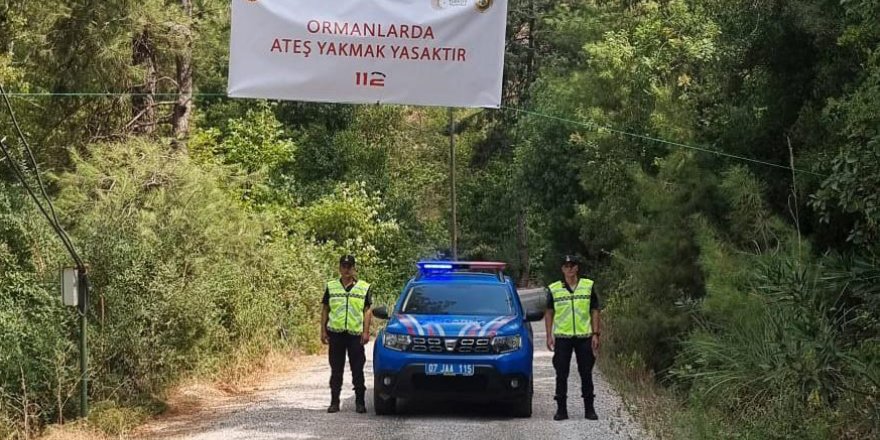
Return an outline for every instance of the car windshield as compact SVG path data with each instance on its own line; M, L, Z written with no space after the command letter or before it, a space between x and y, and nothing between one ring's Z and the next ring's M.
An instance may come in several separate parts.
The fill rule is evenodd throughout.
M502 285L480 284L429 284L427 285L418 285L411 288L403 304L401 312L408 314L458 315L513 315L513 306L509 291Z

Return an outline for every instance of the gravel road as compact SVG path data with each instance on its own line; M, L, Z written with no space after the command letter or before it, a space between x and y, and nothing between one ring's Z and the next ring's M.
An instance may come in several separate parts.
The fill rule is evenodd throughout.
M368 415L354 413L354 397L347 370L342 397L342 412L328 415L325 410L329 400L329 369L323 356L304 357L296 374L267 384L256 394L224 404L221 408L212 408L203 415L179 420L170 419L151 428L148 438L212 440L259 439L287 440L312 439L481 439L645 439L649 438L628 413L618 395L609 385L598 370L594 370L597 411L601 420L590 421L583 419L583 402L579 398L569 399L570 420L559 422L551 420L556 406L553 400L554 374L551 363L552 353L545 348L543 323L535 323L535 377L533 417L526 419L510 418L503 410L491 406L456 403L402 402L396 416L376 416L372 409L372 346L367 347L368 362L366 366ZM569 385L569 396L579 396L579 379L573 365ZM525 302L539 301L541 292L527 291L522 293Z

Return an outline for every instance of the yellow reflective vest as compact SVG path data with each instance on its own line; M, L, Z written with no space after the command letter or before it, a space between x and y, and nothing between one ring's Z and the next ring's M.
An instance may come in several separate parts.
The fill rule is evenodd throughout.
M330 280L326 286L329 296L329 317L327 326L329 331L359 335L363 333L365 303L370 284L363 281L358 281L348 292L339 280Z
M592 333L590 307L592 288L594 283L591 279L581 278L573 292L569 291L561 280L549 286L554 306L554 316L553 335L561 337L589 337Z

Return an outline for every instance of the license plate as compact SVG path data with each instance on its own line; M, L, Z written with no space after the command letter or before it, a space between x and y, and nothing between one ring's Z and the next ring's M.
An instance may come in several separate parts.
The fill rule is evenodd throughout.
M474 376L474 364L468 364L438 363L430 363L425 365L425 375L432 375L457 376Z

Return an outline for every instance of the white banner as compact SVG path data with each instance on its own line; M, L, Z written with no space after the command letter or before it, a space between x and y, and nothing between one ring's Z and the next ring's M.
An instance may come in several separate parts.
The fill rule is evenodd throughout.
M386 103L466 107L500 107L507 6L507 0L233 0L228 95L234 97L353 103Z

